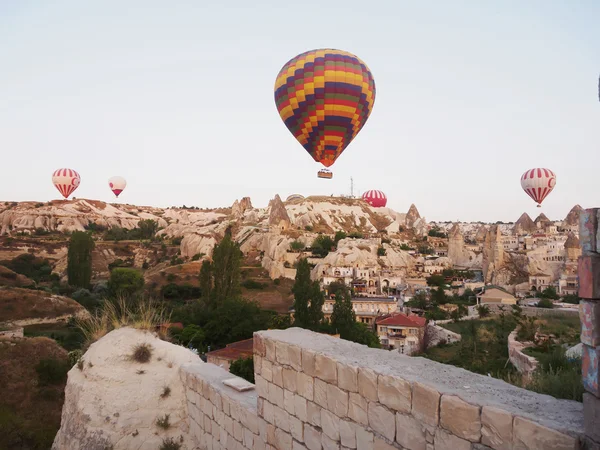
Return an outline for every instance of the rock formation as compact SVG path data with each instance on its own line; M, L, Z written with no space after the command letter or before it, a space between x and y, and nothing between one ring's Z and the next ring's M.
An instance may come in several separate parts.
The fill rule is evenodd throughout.
M582 253L579 240L573 233L569 233L568 237L564 245L566 253L566 259L570 261L577 261L578 258Z
M406 225L410 228L414 227L416 222L420 219L421 219L421 217L418 210L414 204L411 204L411 205L406 215Z
M109 448L114 450L145 449L159 449L165 439L172 438L184 448L194 448L190 440L185 391L180 378L179 369L180 365L194 362L202 365L200 358L188 349L158 339L153 333L127 328L123 328L111 332L92 345L82 358L83 362L81 371L76 365L69 371L60 429L54 440L53 450L103 450ZM149 362L142 363L132 360L131 356L135 347L141 344L150 345L152 354ZM169 429L157 426L157 421L168 414Z
M249 210L253 209L250 197L243 197L240 201L236 200L232 206L232 214L235 218L239 218L243 217L245 212Z
M580 225L579 224L579 219L581 212L583 209L580 205L576 204L570 211L566 217L564 221L564 225L576 226Z
M273 227L277 227L281 230L289 228L290 224L290 219L287 212L286 208L278 194L276 194L274 198L269 203L270 212L268 224Z
M500 229L496 224L488 230L484 244L482 265L485 282L496 283L495 276L504 263L504 251Z
M518 235L525 235L533 233L537 230L537 226L531 218L527 213L523 213L514 225L513 230L513 234Z
M536 225L538 229L545 230L547 227L552 225L553 223L544 213L540 213L534 222Z

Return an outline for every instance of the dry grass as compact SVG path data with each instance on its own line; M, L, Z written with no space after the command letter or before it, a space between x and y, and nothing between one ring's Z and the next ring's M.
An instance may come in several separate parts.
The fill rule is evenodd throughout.
M169 419L170 415L168 414L163 415L165 416L158 417L156 421L156 425L161 428L166 430L170 428L170 423Z
M170 395L171 391L171 388L167 386L164 386L163 389L162 393L160 394L160 398L166 398Z
M142 299L131 304L125 298L121 297L115 302L106 301L101 309L89 319L85 320L78 320L77 324L82 331L85 337L85 348L101 338L112 330L124 327L132 327L137 329L153 331L158 325L170 321L170 314L167 313L164 307L157 302L151 299Z
M142 343L136 345L133 350L132 354L130 355L130 359L139 363L145 363L149 362L152 356L153 349L152 346L146 343Z

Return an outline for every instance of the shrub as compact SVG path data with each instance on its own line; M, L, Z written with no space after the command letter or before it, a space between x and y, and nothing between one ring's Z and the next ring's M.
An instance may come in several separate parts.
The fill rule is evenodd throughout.
M279 278L277 278L273 280L273 284L277 286L281 284L281 279Z
M290 249L295 252L297 252L301 251L305 249L305 244L301 241L295 240L290 243Z
M329 236L323 235L319 235L313 242L311 248L313 255L324 257L328 254L335 245L333 240Z
M364 237L363 233L357 231L351 232L353 233L348 234L348 237L354 239L361 239Z
M168 273L166 276L167 281L171 283L175 281L177 278L177 276L173 273Z
M153 349L150 345L146 343L142 343L135 346L131 355L130 359L140 363L146 363L150 361L152 354Z
M249 280L246 280L241 283L242 287L246 288L247 289L257 290L261 290L268 286L266 285L268 284L259 282L251 279L247 279Z
M231 363L230 368L231 373L240 377L252 383L256 382L255 381L254 374L254 370L253 357L247 358L241 358L236 360Z
M160 447L160 450L180 450L181 448L181 444L173 439L171 436L170 438L164 439Z
M183 239L183 237L174 237L173 239L172 237L171 244L174 246L179 246L181 243Z
M377 255L380 256L384 256L386 255L386 251L384 247L380 246L377 250Z
M163 389L162 393L160 394L160 398L165 398L169 396L171 392L171 388L167 386L164 386Z
M404 251L408 251L412 249L408 246L409 245L403 243L403 244L400 245L400 249Z
M312 232L313 230L313 226L311 225L307 225L303 228L307 231Z
M490 310L488 306L486 305L479 305L477 308L479 316L482 318L488 317L490 314Z
M38 376L38 381L40 385L60 384L66 380L67 373L70 368L68 362L52 358L47 358L39 361L35 368Z
M108 287L111 292L115 295L122 295L129 296L141 290L144 285L144 279L142 274L137 270L130 268L116 268L111 271Z
M156 422L157 426L161 428L166 430L170 428L170 423L169 419L170 415L166 414L162 416L157 418Z
M546 298L540 299L537 305L540 308L544 308L551 309L554 307L553 303L550 299Z
M192 261L196 261L201 259L201 258L206 255L203 253L198 253L194 255L191 259Z

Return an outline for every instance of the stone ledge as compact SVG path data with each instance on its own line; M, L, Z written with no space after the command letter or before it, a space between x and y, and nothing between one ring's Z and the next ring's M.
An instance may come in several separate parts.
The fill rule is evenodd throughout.
M359 367L358 381L359 391L363 394L361 373L363 368L367 368L379 375L391 375L413 383L417 382L438 392L443 395L453 395L472 405L494 407L516 416L526 418L552 429L574 436L583 436L583 404L573 401L559 400L547 395L539 394L519 388L497 379L473 373L463 369L439 363L419 357L410 357L370 348L362 345L297 328L292 328L285 330L271 330L258 332L254 335L269 342L283 342L301 347L303 352L320 354L339 363Z

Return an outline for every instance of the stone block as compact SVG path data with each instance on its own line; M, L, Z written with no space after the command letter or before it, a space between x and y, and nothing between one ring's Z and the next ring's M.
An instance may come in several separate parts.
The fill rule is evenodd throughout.
M267 436L267 427L269 423L265 420L261 418L258 419L258 424L260 440L266 442Z
M258 421L258 417L253 411L244 409L243 414L241 414L241 423L247 428L254 434L259 434Z
M235 420L239 421L240 419L240 404L235 401L230 401L230 416Z
M267 422L270 424L274 424L274 405L273 405L269 402L265 400L262 404L262 418Z
M273 367L272 362L266 359L262 360L261 370L261 374L260 374L266 381L271 382L272 382L273 378Z
M279 450L292 450L292 437L289 433L282 430L283 429L276 428L275 435L276 441L275 448Z
M355 393L349 393L349 400L348 417L354 421L360 424L364 425L368 425L368 416L367 412L368 408L368 403L366 399L359 394Z
M297 393L306 399L312 401L314 398L314 378L304 373L298 371L296 380L297 384Z
M264 339L265 347L265 355L264 355L268 360L272 362L276 362L276 348L275 343L273 340L269 339Z
M597 252L598 250L597 242L598 228L598 208L592 208L590 209L586 209L580 212L579 235L580 245L584 253Z
M316 377L315 363L315 359L316 355L313 351L302 348L301 352L302 354L302 371L308 375L312 377Z
M485 445L489 446L496 450L511 450L513 439L513 416L507 412L493 407L483 406L481 416L481 422L482 426L481 431L482 437L481 442Z
M307 404L307 421L311 424L320 428L321 424L321 407L314 403L309 401Z
M316 354L315 359L315 367L316 377L326 382L337 384L337 364L335 360L328 356L321 354Z
M592 347L600 346L600 301L592 300L581 300L579 306L581 326L581 341L582 343Z
M321 427L324 433L334 440L338 441L340 438L340 419L336 415L325 409L321 409Z
M287 344L283 342L278 341L275 343L276 351L276 360L278 364L289 366L290 362L288 352L288 344Z
M579 450L579 445L578 439L548 428L534 422L530 420L519 417L515 417L513 424L513 450L546 450L550 449L557 450Z
M308 424L304 424L304 442L306 446L309 450L321 450L322 446L321 441L321 431L320 431Z
M438 426L439 420L439 415L440 393L435 389L415 381L412 388L412 399L411 414L420 421L431 426Z
M308 422L307 405L307 399L297 394L294 397L294 413L297 418L304 422Z
M586 435L593 440L600 443L600 399L589 393L584 393L583 397L584 417L584 426Z
M426 450L426 444L427 444L425 432L421 423L415 418L409 415L398 413L396 415L396 441L404 448L411 450Z
M295 393L297 392L297 377L298 373L295 369L283 368L283 384L285 389Z
M356 429L356 434L357 450L373 450L374 444L374 434L362 427L358 426Z
M290 416L286 411L274 405L273 409L274 419L274 425L279 428L287 432L291 431L290 430Z
M259 375L261 374L262 366L262 359L260 356L256 355L254 355L253 358L254 373L255 375Z
M294 345L288 345L288 355L289 363L294 370L298 371L302 371L302 348Z
M336 386L328 383L327 388L327 408L339 417L346 417L348 413L348 392L342 390Z
M266 353L265 352L265 343L263 338L258 333L254 333L253 338L253 353L262 357L264 357Z
M266 450L266 442L258 436L255 435L254 438L254 442L253 447L249 448L252 450Z
M435 434L434 445L435 450L471 450L471 442L460 438L437 427Z
M243 433L243 445L247 448L253 448L254 446L254 437L255 435L249 430L244 428Z
M397 450L397 448L390 444L386 441L376 436L374 440L374 450Z
M314 402L323 408L327 408L327 383L315 377L314 382Z
M287 390L284 390L284 409L290 414L294 415L295 413L295 394Z
M276 446L276 434L275 436L276 427L273 425L268 424L266 429L267 433L267 437L266 441L268 445Z
M321 438L322 442L323 450L339 450L340 447L338 442L330 438L324 433L322 433Z
M282 367L277 365L273 365L272 369L273 373L273 378L272 382L276 385L282 388L283 388L283 369Z
M234 422L233 425L233 435L236 440L240 442L243 440L243 430L242 426L240 422Z
M584 344L582 347L582 371L583 383L585 390L593 394L597 397L600 397L599 383L600 379L600 347L591 347Z
M307 447L300 443L294 440L292 444L292 450L307 450Z
M358 392L358 368L344 364L338 362L337 366L338 380L338 386L343 389L349 392Z
M275 384L270 383L269 386L268 399L272 404L276 405L281 408L284 408L284 404L283 389Z
M230 402L228 398L229 397L223 396L222 399L223 407L223 411L225 415L230 415Z
M456 396L448 395L442 395L440 410L440 425L453 434L461 438L474 442L479 442L481 435L481 426L480 407L468 403Z
M398 377L392 376L378 375L378 398L380 403L396 411L404 413L411 413L411 386L409 382Z
M377 374L370 369L361 367L358 370L358 384L359 394L369 400L374 402L378 402L377 385Z
M347 448L352 449L356 449L356 433L357 425L352 422L344 420L340 420L339 425L341 445Z
M379 404L374 402L370 402L368 408L368 412L369 426L376 432L383 436L390 441L395 440L395 418L394 413Z
M578 263L579 296L584 299L600 299L600 255L596 254L591 255L584 255L579 258Z
M293 416L289 416L290 428L290 432L293 438L298 441L300 442L304 442L303 433L303 422L297 418Z

